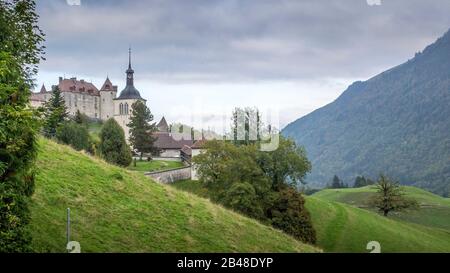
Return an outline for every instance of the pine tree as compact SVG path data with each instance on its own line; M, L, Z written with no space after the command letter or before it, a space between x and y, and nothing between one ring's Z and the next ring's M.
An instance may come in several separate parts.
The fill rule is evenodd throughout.
M67 119L68 115L67 110L64 99L61 94L59 87L55 87L52 93L50 100L44 103L44 110L45 110L44 114L45 118L44 117L43 134L48 138L53 138L56 136L57 128Z
M336 174L333 178L332 185L331 183L331 188L336 189L343 188L343 184L340 179Z
M125 140L125 135L123 130L120 126L115 120L111 118L104 124L100 133L100 142L99 149L102 156L106 161L119 166L127 167L131 164L132 160L131 151L128 145Z
M155 153L158 151L154 145L156 138L152 136L157 129L155 123L151 123L153 120L153 116L149 108L142 101L138 101L132 104L132 113L129 124L127 124L130 129L130 138L129 140L133 147L140 155L140 159L141 161L144 153Z

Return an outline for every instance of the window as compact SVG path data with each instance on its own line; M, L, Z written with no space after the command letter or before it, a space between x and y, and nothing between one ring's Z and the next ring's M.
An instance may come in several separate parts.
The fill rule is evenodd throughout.
M125 103L125 115L128 115L129 113L128 103Z
M122 115L124 114L123 104L121 103L120 102L119 109L119 114Z

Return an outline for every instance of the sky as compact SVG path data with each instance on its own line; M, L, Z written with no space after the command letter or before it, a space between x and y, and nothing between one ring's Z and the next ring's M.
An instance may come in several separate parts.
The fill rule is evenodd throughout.
M259 107L266 121L279 128L333 101L354 81L366 80L387 69L405 62L445 33L450 27L450 1L444 0L178 0L37 0L37 11L40 16L40 26L46 34L46 60L41 63L36 82L38 91L43 83L48 87L57 83L59 76L68 78L75 77L93 82L99 89L107 76L122 90L125 86L125 73L128 63L128 47L132 47L132 62L135 73L135 85L158 121L164 115L169 123L180 122L199 128L210 129L220 133L229 126L232 107Z

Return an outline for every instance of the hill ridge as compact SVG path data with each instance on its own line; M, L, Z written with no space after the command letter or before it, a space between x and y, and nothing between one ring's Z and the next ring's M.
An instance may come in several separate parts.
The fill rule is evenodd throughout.
M285 136L293 138L297 143L304 146L313 165L312 173L308 176L307 181L316 186L325 186L335 174L351 184L358 175L375 178L382 172L399 180L402 184L421 187L442 195L450 195L450 121L448 117L450 113L450 42L450 31L443 36L409 61L379 74L366 81L358 81L349 86L335 101L289 124L281 131Z

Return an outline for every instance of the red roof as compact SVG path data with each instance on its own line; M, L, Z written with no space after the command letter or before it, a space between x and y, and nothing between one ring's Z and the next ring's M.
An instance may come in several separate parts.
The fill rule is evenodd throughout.
M59 88L61 92L86 93L84 94L95 95L99 96L99 90L91 83L87 82L83 80L77 80L76 78L72 78L70 79L61 79L58 85Z

